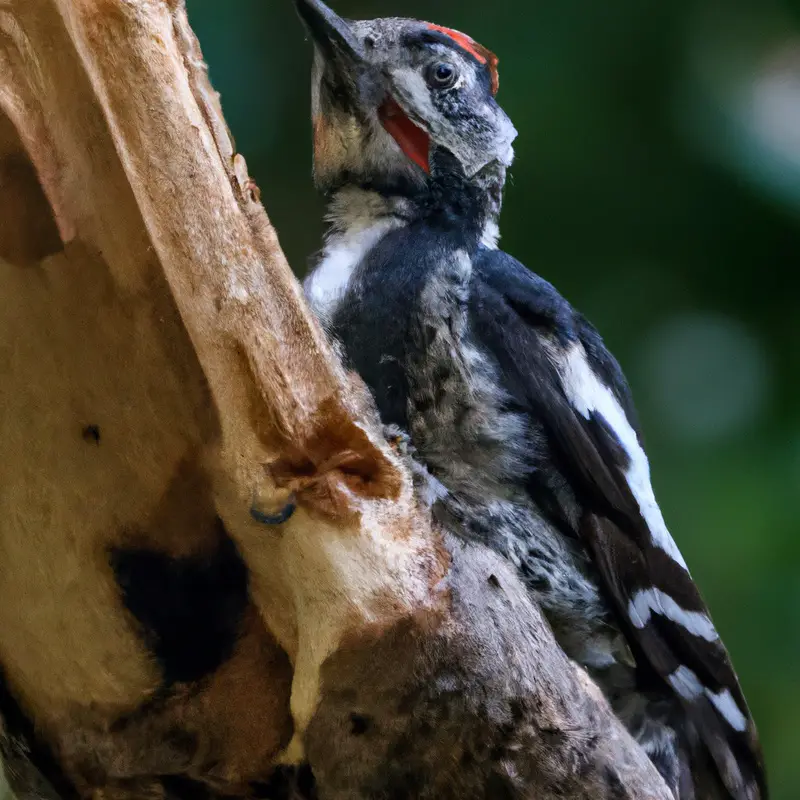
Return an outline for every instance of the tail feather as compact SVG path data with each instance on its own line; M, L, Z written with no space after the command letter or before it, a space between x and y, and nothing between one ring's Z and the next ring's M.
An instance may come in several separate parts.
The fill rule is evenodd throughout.
M735 800L768 800L768 788L766 784L763 757L753 723L749 719L747 728L740 734L733 736L729 727L725 726L717 711L709 701L703 698L687 709L691 722L696 729L699 737L713 760L720 778L726 789L729 797Z
M734 738L710 701L699 702L688 707L674 697L631 691L623 694L612 694L615 710L644 750L665 781L677 800L767 800L768 796L757 740L749 730L742 732L739 739Z

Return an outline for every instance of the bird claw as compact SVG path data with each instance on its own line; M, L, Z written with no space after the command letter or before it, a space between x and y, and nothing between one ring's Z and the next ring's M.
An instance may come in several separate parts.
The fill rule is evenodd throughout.
M385 425L383 431L384 437L392 449L404 456L412 455L414 451L409 434L397 425Z

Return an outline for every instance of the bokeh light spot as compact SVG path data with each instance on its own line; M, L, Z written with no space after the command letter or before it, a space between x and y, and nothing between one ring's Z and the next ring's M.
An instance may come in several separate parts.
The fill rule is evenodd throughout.
M657 417L672 435L688 441L704 442L732 435L754 422L763 411L769 397L770 377L769 360L760 342L743 324L732 318L710 313L673 317L652 331L644 342L640 355L644 387Z

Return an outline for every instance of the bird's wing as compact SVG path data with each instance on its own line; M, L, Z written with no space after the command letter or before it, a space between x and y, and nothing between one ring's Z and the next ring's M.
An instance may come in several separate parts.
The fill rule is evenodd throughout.
M706 745L729 792L737 800L765 800L767 795L758 737L736 675L699 592L665 524L651 487L648 461L643 449L628 386L619 366L594 329L548 283L502 252L482 250L475 260L470 305L472 331L495 358L507 388L544 430L556 467L569 482L582 509L581 535L635 652L681 700Z

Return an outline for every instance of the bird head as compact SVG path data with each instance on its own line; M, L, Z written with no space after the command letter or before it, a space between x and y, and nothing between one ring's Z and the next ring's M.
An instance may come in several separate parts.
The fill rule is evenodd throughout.
M356 21L342 19L320 0L295 0L297 10L315 45L312 96L315 181L322 190L331 190L349 182L391 185L403 184L424 187L439 163L455 164L469 181L488 172L503 175L513 159L514 126L495 100L499 85L498 57L463 33L426 22L396 18Z

